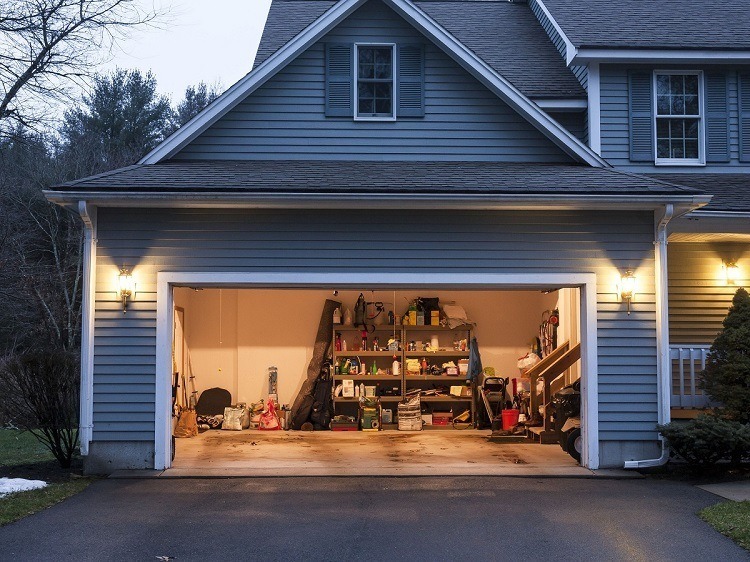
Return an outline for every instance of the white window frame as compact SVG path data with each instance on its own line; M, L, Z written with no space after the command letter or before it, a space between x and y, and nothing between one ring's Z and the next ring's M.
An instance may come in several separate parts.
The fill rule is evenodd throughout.
M397 115L397 49L395 43L379 43L354 43L354 73L352 82L354 107L354 121L396 121ZM359 59L358 54L359 47L387 47L391 48L392 58L392 80L393 84L392 109L392 116L360 116L358 110L359 106L358 99L358 63Z
M660 166L705 166L706 162L705 149L705 93L703 72L699 70L654 70L652 76L652 126L653 152L655 165ZM658 113L657 106L657 75L678 75L683 76L690 75L694 75L698 77L699 114L698 118L698 158L658 158L658 151L657 126Z

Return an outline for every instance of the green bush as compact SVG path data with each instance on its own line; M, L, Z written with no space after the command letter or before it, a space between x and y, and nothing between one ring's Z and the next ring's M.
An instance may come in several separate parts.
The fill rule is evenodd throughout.
M716 416L704 415L685 423L678 423L674 422L656 427L666 439L671 449L691 465L702 466L713 464L721 460L732 460L735 464L750 456L750 426L731 420L727 420Z

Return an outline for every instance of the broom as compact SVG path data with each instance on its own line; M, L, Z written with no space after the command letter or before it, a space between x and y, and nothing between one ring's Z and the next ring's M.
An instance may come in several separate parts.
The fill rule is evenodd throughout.
M197 436L198 432L196 409L190 408L184 408L181 412L176 426L174 432L174 436L178 438L187 438ZM182 382L184 403L188 405L187 388L184 373L182 376Z

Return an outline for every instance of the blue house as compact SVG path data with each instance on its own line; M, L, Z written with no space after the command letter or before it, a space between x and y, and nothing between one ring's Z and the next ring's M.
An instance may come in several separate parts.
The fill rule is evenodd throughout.
M262 349L279 344L300 374L310 355L277 337L315 315L302 306L274 325L287 302L298 296L319 312L323 294L369 291L392 295L398 313L400 295L443 292L472 303L481 345L492 339L487 355L502 366L518 358L516 337L548 306L560 309L562 336L581 347L581 361L564 377L581 380L581 463L588 468L654 466L668 458L655 426L669 420L673 406L691 411L706 404L693 382L738 283L743 283L749 255L750 51L748 3L543 1L323 0L273 0L253 70L136 165L54 187L46 193L51 201L78 208L85 223L87 281L83 346L82 446L90 471L171 466L172 372L183 371L185 341L203 373L234 372L226 384L236 401L257 400L268 363ZM135 286L122 295L116 281L121 270ZM201 331L185 339L183 321ZM508 312L523 301L529 315ZM260 334L252 323L273 325ZM288 394L300 386L295 373Z

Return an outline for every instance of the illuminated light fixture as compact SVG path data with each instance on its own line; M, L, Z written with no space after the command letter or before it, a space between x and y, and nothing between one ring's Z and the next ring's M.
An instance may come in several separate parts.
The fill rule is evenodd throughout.
M122 304L123 313L125 313L127 309L128 301L132 296L134 292L132 275L128 269L123 267L120 270L118 278L118 291Z
M727 285L734 285L739 277L739 268L736 263L737 262L731 261L733 262L725 262L724 264L725 276Z
M621 277L621 281L619 289L621 300L627 302L627 312L630 316L631 308L631 302L634 298L636 287L636 278L632 270L627 270L625 274Z

